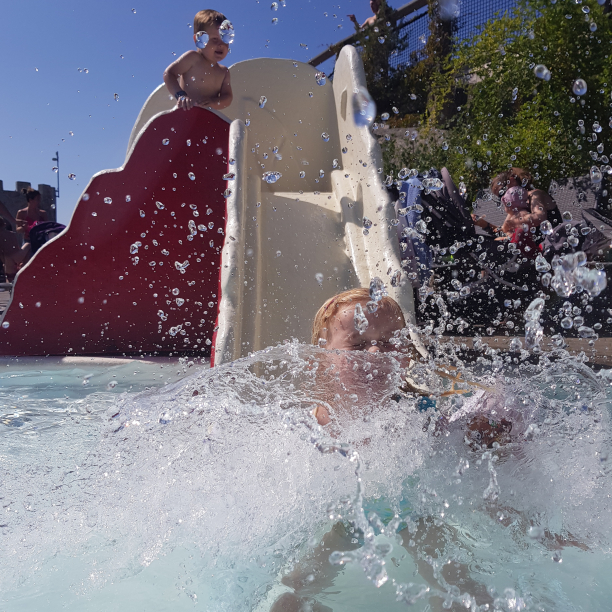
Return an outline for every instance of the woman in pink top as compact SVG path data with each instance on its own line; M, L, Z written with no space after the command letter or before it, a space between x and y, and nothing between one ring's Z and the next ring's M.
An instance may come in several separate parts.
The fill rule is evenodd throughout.
M17 231L23 233L25 243L30 241L29 235L31 230L38 222L48 221L48 217L46 211L40 209L41 196L40 192L29 187L22 190L27 200L27 207L18 211L16 215Z

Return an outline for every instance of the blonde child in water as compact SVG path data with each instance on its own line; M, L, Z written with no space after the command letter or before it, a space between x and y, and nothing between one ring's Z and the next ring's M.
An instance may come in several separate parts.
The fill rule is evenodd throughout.
M427 368L427 381L418 373L424 363L415 347L407 347L400 335L406 325L405 319L399 304L386 295L378 302L376 310L372 313L368 307L370 300L369 289L359 288L343 292L326 301L316 314L313 325L312 343L338 354L333 370L337 377L330 377L328 395L333 396L337 390L340 396L353 393L369 394L369 401L379 402L389 395L385 369L378 367L379 375L364 382L362 374L354 370L350 364L342 361L340 351L364 351L374 354L396 352L400 367L405 369L404 382L400 390L426 397L433 395L441 397L487 390L482 384L464 380L453 366ZM488 446L503 439L509 430L500 423L492 425L485 419L475 418L468 425L468 430L478 434L480 441ZM318 406L313 413L320 425L325 426L332 422L332 416L326 406ZM362 324L360 332L356 325L355 308L361 306L362 315L367 321L367 327ZM434 394L429 387L431 382L439 389ZM331 388L339 385L339 389Z
M194 42L198 48L187 52L169 66L164 73L164 82L169 91L178 100L178 108L188 110L195 106L220 110L229 106L233 100L229 69L218 63L226 57L229 51L229 42L223 41L221 30L233 33L233 28L224 15L214 10L204 10L197 13L194 19Z

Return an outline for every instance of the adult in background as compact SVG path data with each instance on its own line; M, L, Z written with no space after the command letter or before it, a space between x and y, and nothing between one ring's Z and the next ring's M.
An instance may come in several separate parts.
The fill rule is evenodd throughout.
M356 27L362 30L369 26L372 26L380 16L378 14L382 4L380 0L370 0L370 8L374 14L367 18L361 26L359 24L354 14L348 14L349 19L353 22Z
M496 176L491 183L491 191L496 197L500 197L509 189L513 187L523 187L528 190L527 196L530 212L526 221L529 226L536 228L536 234L541 238L539 227L543 221L548 220L554 227L563 221L555 200L545 191L534 187L532 183L532 175L523 168L513 168ZM471 216L475 224L491 234L511 234L519 225L526 223L524 219L519 220L515 217L516 221L512 218L507 218L503 225L499 227L492 225L483 217Z
M48 217L46 212L40 208L41 196L40 192L29 187L22 189L22 193L26 196L27 203L27 207L18 211L16 216L17 232L23 233L25 242L30 242L30 231L37 223L41 222L48 221Z
M21 244L21 239L17 233L9 230L8 224L3 217L0 217L0 260L4 267L5 275L7 282L13 282L15 276L22 264L26 262L31 253L31 247L30 243Z

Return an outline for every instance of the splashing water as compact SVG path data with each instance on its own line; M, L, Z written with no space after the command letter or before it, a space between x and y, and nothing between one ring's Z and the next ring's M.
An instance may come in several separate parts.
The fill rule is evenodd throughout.
M579 78L574 81L572 85L572 90L574 94L578 96L582 96L586 94L587 90L587 84L585 80Z
M583 251L577 252L562 256L555 256L552 261L552 267L554 274L550 282L551 286L559 296L568 297L573 294L584 291L590 296L597 296L604 290L607 285L607 278L604 271L595 269L590 269L586 267L587 257Z
M269 184L272 184L277 182L282 176L281 172L275 171L267 171L262 175L262 180Z
M356 303L354 310L354 326L357 331L362 334L366 331L369 325L367 318L363 312L362 304Z
M353 114L355 125L362 127L369 127L372 123L376 115L376 105L368 91L363 87L359 87L353 94Z
M607 501L612 488L608 459L612 379L557 351L529 361L517 346L517 364L507 363L501 377L496 372L496 355L481 348L478 367L465 367L460 346L445 345L446 358L453 358L463 378L492 390L440 398L452 383L434 359L417 364L409 373L435 396L435 409L411 393L397 393L404 377L396 355L328 351L292 342L214 369L169 360L108 366L31 366L13 362L2 374L1 455L3 463L3 554L0 558L3 610L29 609L127 609L137 606L192 610L195 601L217 611L268 610L284 593L317 606L356 610L401 609L406 605L499 610L606 609L611 510ZM311 413L314 406L329 405L335 429L319 426Z
M200 49L204 49L209 41L209 35L204 31L200 31L196 33L196 38L195 43L196 47Z
M233 25L229 20L224 20L219 28L219 33L221 38L223 42L229 45L234 42L235 32Z
M381 301L383 297L388 295L386 288L383 281L379 277L375 277L370 281L369 292L370 298L373 302L377 303Z
M551 78L551 74L549 69L545 65L539 64L534 67L534 74L536 77L545 81L549 81Z

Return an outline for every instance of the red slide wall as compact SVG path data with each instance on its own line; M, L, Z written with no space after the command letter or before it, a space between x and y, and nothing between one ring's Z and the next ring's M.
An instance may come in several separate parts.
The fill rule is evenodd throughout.
M154 119L140 136L124 169L102 172L93 178L79 201L67 230L42 248L17 277L11 301L0 327L0 355L160 354L194 351L200 355L209 353L219 304L219 269L225 229L225 200L222 192L233 184L222 179L228 169L228 122L211 112L196 108L189 111L171 111Z

